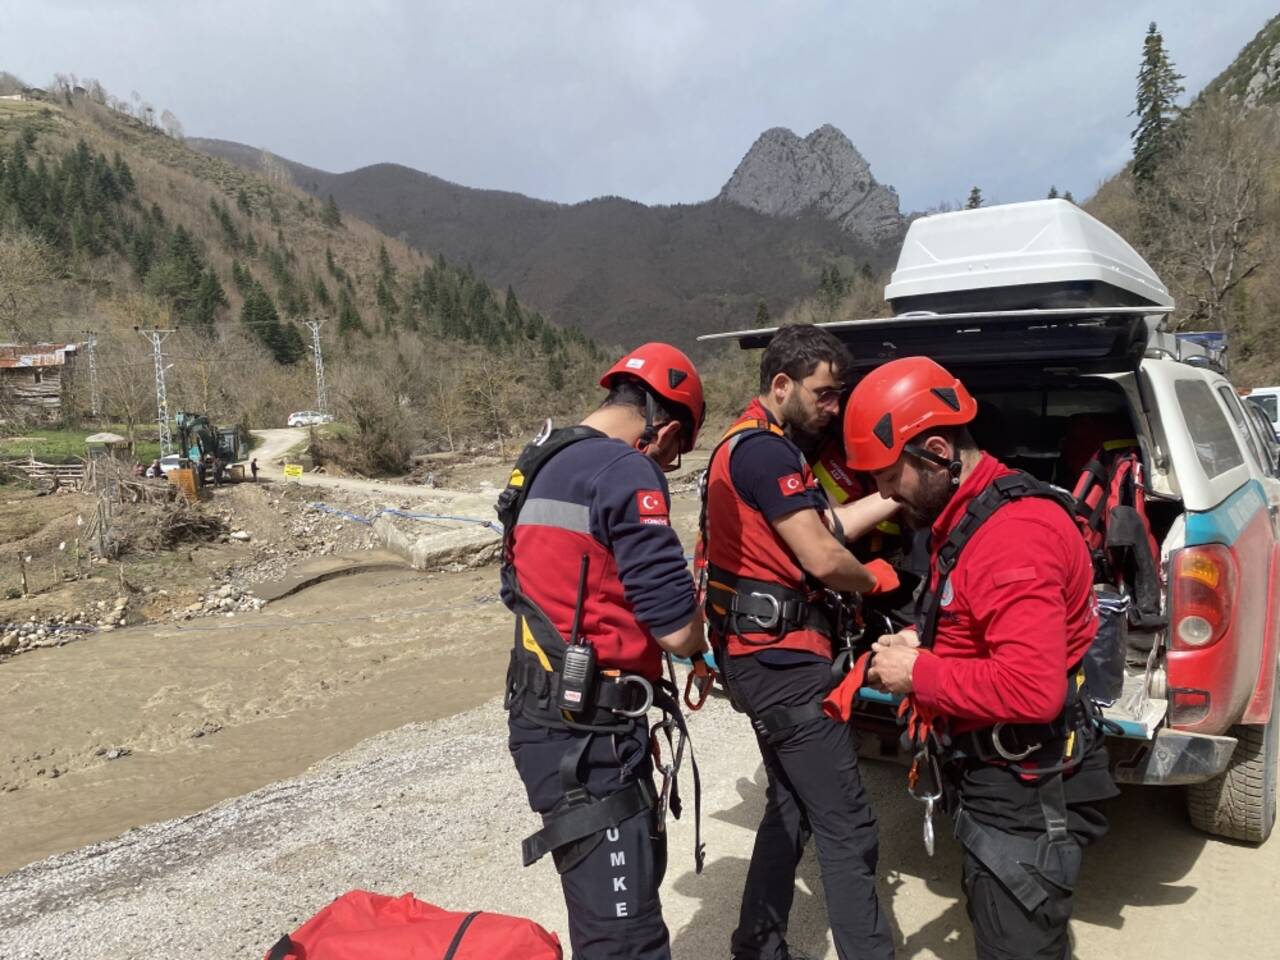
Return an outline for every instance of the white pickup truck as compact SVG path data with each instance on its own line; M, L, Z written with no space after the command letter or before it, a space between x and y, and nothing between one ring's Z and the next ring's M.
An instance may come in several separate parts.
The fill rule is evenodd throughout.
M1280 494L1273 440L1246 409L1216 356L1159 330L1174 303L1158 277L1124 239L1071 203L1053 199L938 215L914 221L886 295L895 317L825 324L851 348L856 376L889 359L921 354L933 357L959 376L978 399L980 411L973 431L981 445L1006 463L1070 490L1081 466L1070 455L1072 434L1079 423L1107 421L1138 443L1146 483L1145 510L1159 550L1156 609L1129 618L1122 694L1104 711L1113 724L1109 746L1118 782L1186 787L1191 822L1206 832L1259 844L1269 836L1275 821L1280 699L1276 694L1280 605L1277 594ZM859 720L892 752L895 741L882 694L867 689ZM776 330L760 328L703 337L735 340L744 348L763 348Z

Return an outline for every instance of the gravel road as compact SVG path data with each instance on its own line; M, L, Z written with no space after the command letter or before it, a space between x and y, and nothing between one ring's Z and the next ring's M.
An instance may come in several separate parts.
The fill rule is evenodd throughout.
M355 886L396 894L407 891L450 908L485 909L528 915L563 934L565 923L556 877L549 861L525 870L519 864L518 840L535 826L506 754L503 715L496 699L464 714L375 736L297 776L187 817L135 829L115 839L31 865L0 879L0 955L11 960L164 956L253 958L334 896ZM1280 891L1280 840L1258 849L1206 839L1185 826L1178 793L1130 790L1112 806L1114 834L1088 854L1074 928L1079 958L1266 954L1275 938L1274 904ZM705 778L704 833L710 855L703 876L693 875L689 822L671 824L671 864L663 895L676 957L724 957L762 800L762 772L745 722L717 699L691 722ZM945 837L931 861L919 843L919 810L905 795L901 768L872 763L865 768L869 791L882 820L881 894L893 917L899 957L956 960L973 955L964 909L958 901L959 850ZM831 958L815 861L810 853L802 865L792 924L792 944L818 957Z

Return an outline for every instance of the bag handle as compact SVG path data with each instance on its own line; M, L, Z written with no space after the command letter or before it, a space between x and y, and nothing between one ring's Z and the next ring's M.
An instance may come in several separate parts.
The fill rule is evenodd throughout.
M447 949L442 960L453 960L463 938L468 928L474 920L482 911L476 911L469 914L462 920ZM295 946L289 935L285 934L271 947L265 960L284 960L295 952Z
M455 954L467 930L473 921L482 911L475 911L467 915L461 922L442 960L454 960Z

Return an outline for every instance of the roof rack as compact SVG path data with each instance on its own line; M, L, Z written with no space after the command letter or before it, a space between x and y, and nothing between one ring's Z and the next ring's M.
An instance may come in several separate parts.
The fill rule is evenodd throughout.
M1172 306L1145 306L1133 306L1026 309L999 311L980 311L960 313L939 313L927 311L914 311L894 316L843 321L832 321L816 324L821 329L840 330L856 326L876 328L886 331L918 325L933 325L939 320L996 322L1007 321L1025 324L1041 320L1046 322L1079 321L1116 316L1146 316L1153 338L1156 332L1155 327L1161 317L1174 311ZM782 327L772 326L700 335L698 342L735 339L746 349L764 346Z

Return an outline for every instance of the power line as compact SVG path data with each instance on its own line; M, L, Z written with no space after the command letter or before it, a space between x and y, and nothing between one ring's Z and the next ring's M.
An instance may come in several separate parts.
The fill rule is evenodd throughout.
M313 342L312 346L315 362L317 401L318 412L328 415L327 392L324 375L322 352L320 337L320 328L323 324L324 320L308 320L303 323L311 330Z
M89 363L91 398L91 414L96 419L100 413L99 405L98 372L96 357L96 331L85 331L87 338L87 348Z
M154 358L157 406L161 452L162 456L170 455L173 446L169 423L165 382L165 367L161 344L167 336L174 332L170 329L164 330L143 330L135 327L140 335L152 342Z

